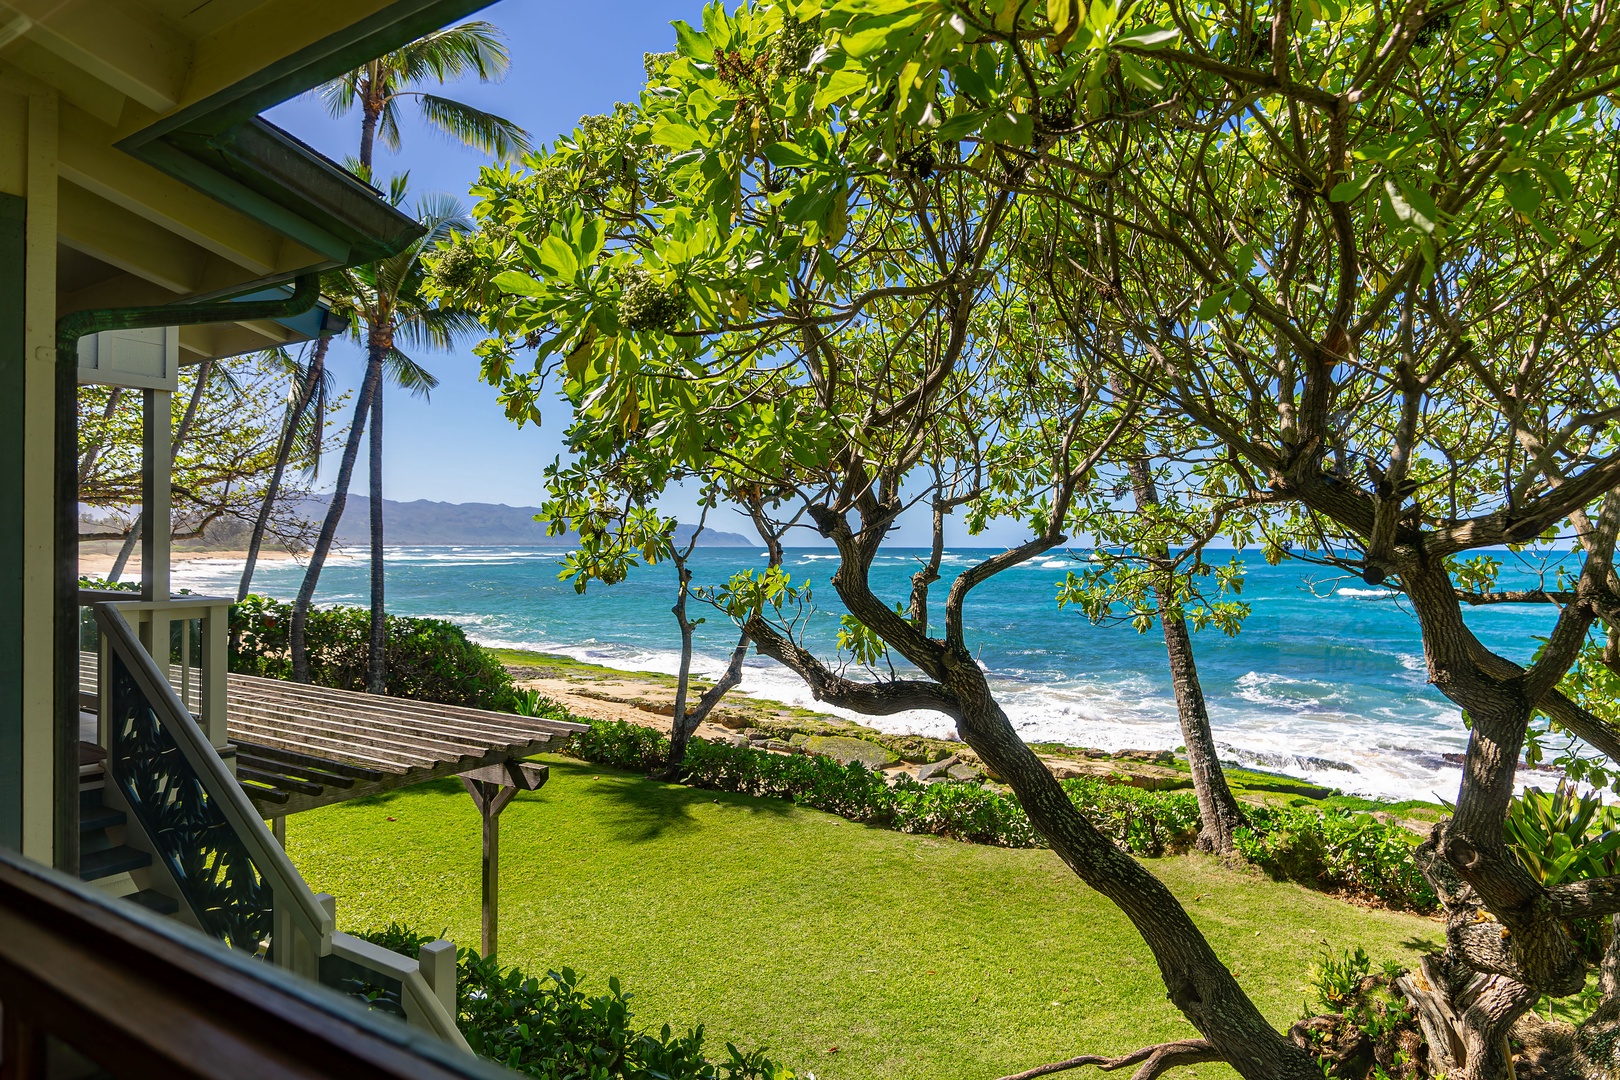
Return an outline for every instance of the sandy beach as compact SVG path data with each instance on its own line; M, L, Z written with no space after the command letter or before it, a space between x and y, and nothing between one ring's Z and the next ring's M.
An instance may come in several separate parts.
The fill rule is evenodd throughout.
M103 578L111 569L117 557L117 546L102 542L82 545L79 560L81 577ZM171 552L171 565L175 566L200 560L246 560L246 550L190 550L176 549ZM288 562L296 557L282 549L262 550L258 557L259 563ZM140 559L138 549L126 565L123 575L123 580L138 580L140 575Z

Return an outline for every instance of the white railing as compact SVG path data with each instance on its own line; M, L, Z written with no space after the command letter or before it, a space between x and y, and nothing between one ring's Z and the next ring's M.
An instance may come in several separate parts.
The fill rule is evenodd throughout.
M181 595L166 601L117 601L117 608L131 624L140 643L166 673L181 702L194 715L217 751L227 745L226 713L230 598ZM178 657L175 648L173 627L179 623Z
M398 986L405 1019L454 1045L468 1048L455 1023L455 948L450 942L432 942L415 960L335 930L334 901L315 895L265 824L221 756L211 732L205 732L152 655L150 643L167 659L169 650L168 622L204 619L203 679L197 693L206 708L217 687L214 718L223 745L225 728L225 642L207 645L212 628L225 626L230 601L188 598L169 602L98 602L93 607L100 634L100 716L110 781L116 782L138 825L203 929L254 952L265 911L252 908L252 893L233 880L225 898L207 895L218 882L188 880L186 866L202 863L218 878L231 878L250 869L236 864L245 859L269 892L269 953L276 964L320 982L325 957L346 961ZM213 857L197 861L195 852L173 850L176 844L201 841L207 835ZM123 614L128 611L150 630L143 641ZM222 819L229 837L198 823L206 818ZM195 801L182 815L165 813L188 797ZM182 770L165 751L171 743L186 765ZM157 822L184 819L186 832ZM233 903L251 908L241 912L225 910ZM192 784L207 795L196 802Z

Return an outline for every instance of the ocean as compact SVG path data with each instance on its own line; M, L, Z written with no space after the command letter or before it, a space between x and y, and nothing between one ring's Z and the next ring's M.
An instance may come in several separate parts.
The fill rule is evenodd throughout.
M1197 663L1217 741L1226 760L1300 776L1356 794L1397 798L1455 798L1466 734L1458 709L1427 685L1416 618L1398 596L1337 572L1293 561L1273 567L1248 556L1242 598L1253 606L1240 634L1230 637L1211 629L1193 634ZM1088 553L1048 555L1003 574L974 592L967 607L968 637L1007 713L1024 738L1111 750L1175 748L1181 741L1160 630L1139 633L1127 624L1093 625L1076 608L1057 609L1054 588ZM558 578L559 552L525 547L398 547L387 550L387 601L391 613L453 619L484 644L542 650L626 670L676 671L679 639L673 615L674 566L642 567L617 586L592 585L583 596ZM1486 645L1519 662L1527 661L1555 618L1550 608L1504 606L1467 610L1466 620ZM828 580L837 556L824 549L789 549L784 568L812 586L815 609L804 625L811 648L831 658L841 608ZM764 658L750 656L742 690L793 704L815 705L797 676ZM365 604L369 570L366 559L340 558L322 571L318 604ZM697 630L696 671L720 671L736 638L726 616L694 601L689 614L707 619ZM175 585L208 594L233 594L242 568L239 560L201 559L176 566ZM765 563L757 548L699 548L692 561L695 584L719 583L736 571ZM890 601L905 601L922 550L886 550L872 570L874 587ZM302 579L302 566L286 561L260 563L254 591L290 600ZM950 735L954 724L935 713L856 719L886 731ZM952 575L989 552L961 548L946 553L932 611L939 612ZM1533 583L1536 569L1501 551L1503 588Z

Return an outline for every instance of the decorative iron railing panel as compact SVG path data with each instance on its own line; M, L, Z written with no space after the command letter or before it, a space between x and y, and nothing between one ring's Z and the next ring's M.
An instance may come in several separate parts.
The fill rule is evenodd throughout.
M270 935L273 922L273 892L268 882L222 810L211 796L118 651L110 652L109 714L107 728L110 773L202 929L239 950L259 955Z

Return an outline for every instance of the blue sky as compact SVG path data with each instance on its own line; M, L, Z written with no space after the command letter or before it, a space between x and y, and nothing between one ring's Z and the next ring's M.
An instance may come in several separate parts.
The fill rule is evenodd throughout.
M699 19L700 0L612 0L595 4L559 4L504 0L478 14L504 30L512 55L512 72L502 84L454 83L448 93L520 123L538 144L572 130L580 116L607 111L618 100L634 100L643 82L642 53L672 48L672 19ZM413 399L397 389L385 399L385 490L388 498L537 505L543 497L542 468L558 453L566 412L552 409L541 428L518 429L503 417L492 388L480 383L469 343L454 352L416 356L442 381L429 400ZM486 158L421 125L407 104L400 153L392 154L379 144L376 165L380 177L408 170L413 193L448 192L464 199ZM266 116L338 161L358 153L359 113L334 121L321 101L308 94L273 109ZM363 367L363 352L351 342L340 342L332 348L332 368L345 387L356 387ZM354 490L364 494L364 449ZM335 474L335 459L321 475Z
M672 19L700 23L702 0L601 0L594 4L541 3L536 0L501 0L474 16L494 23L506 34L513 61L510 74L501 84L456 83L445 92L522 124L538 146L572 130L581 116L605 112L617 101L636 99L644 82L643 53L673 48ZM556 403L547 409L542 426L519 429L503 416L494 389L480 382L470 340L454 352L415 356L442 381L427 401L394 389L385 399L384 489L388 499L537 505L545 498L541 470L558 455L568 412ZM487 156L458 145L418 122L408 102L403 112L401 152L395 155L379 144L375 164L379 177L409 171L412 193L447 192L470 204L466 194ZM337 161L358 153L360 121L358 112L336 120L313 94L278 105L266 116ZM364 365L363 350L349 341L334 343L329 363L343 388L356 388ZM1022 529L993 525L987 535L971 540L955 528L947 541L986 547L1020 542ZM895 543L927 544L926 513L904 516ZM742 514L724 513L710 518L711 527L754 535ZM677 492L664 501L665 510L695 521L691 496ZM351 491L364 495L366 468L363 448ZM322 470L321 488L329 490L336 467L335 453ZM805 529L791 544L819 544L820 537Z

